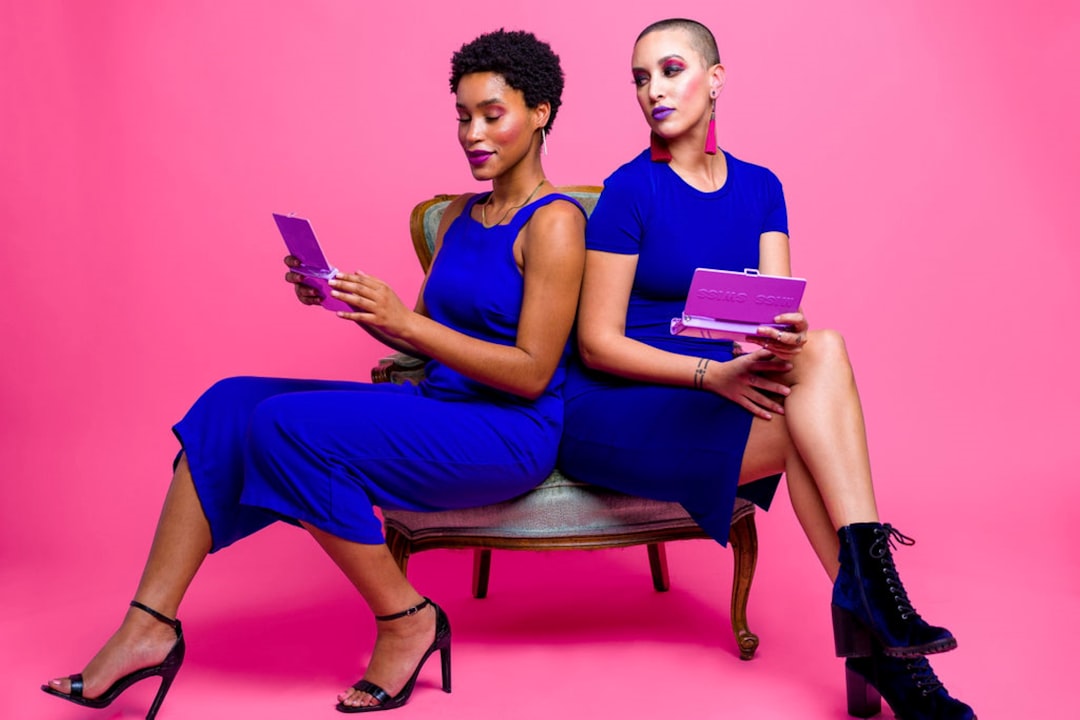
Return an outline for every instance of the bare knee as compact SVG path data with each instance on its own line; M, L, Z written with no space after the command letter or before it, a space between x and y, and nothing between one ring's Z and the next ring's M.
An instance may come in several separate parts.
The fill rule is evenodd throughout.
M830 329L823 329L810 331L806 344L796 363L797 370L801 364L803 371L816 373L823 372L838 376L853 377L851 365L844 338L840 332Z
M805 350L821 356L836 359L842 359L844 363L848 362L846 344L842 334L838 331L831 329L820 329L809 331Z

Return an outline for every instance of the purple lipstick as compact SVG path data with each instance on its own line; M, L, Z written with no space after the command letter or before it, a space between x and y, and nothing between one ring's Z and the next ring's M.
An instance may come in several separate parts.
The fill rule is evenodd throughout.
M652 117L659 122L665 119L674 112L674 109L666 106L657 106L652 111Z
M487 151L467 151L467 158L469 163L475 166L483 165L494 153Z

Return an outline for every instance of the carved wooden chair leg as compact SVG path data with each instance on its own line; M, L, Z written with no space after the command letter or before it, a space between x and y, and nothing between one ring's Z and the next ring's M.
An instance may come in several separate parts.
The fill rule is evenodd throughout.
M477 548L474 550L473 573L473 598L482 599L487 596L490 573L491 561L491 549L487 548Z
M756 525L753 514L748 514L732 524L729 541L734 554L734 573L731 604L731 623L739 649L741 659L746 660L752 659L759 644L759 638L748 628L747 607L750 589L755 571L758 551Z
M391 554L403 575L407 575L408 564L411 553L411 544L407 538L393 527L388 526L385 531L386 537L386 543Z
M666 556L666 550L663 543L649 543L647 547L649 561L653 584L656 591L661 592L669 591L670 586L668 568Z

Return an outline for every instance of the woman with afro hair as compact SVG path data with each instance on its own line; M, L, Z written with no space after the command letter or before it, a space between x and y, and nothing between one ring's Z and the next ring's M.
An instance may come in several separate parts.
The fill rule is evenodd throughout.
M553 469L562 428L562 388L584 260L584 212L574 199L557 193L544 175L540 152L560 104L564 78L557 55L530 33L499 30L464 45L452 58L450 84L455 97L459 140L474 179L492 182L490 192L460 196L449 205L438 228L434 259L411 311L382 280L362 273L343 274L331 283L333 296L352 310L336 313L394 349L429 359L426 380L414 385L240 377L220 381L204 393L173 429L181 445L145 569L121 625L80 674L53 679L41 687L49 693L88 707L105 707L137 680L160 676L161 684L147 718L152 720L183 661L186 642L175 614L204 557L280 519L304 527L358 589L377 620L377 640L364 677L337 697L341 712L380 711L405 705L428 656L440 651L443 689L450 692L450 625L443 610L415 590L396 565L384 541L375 507L427 511L482 505L509 499L538 485ZM324 298L292 270L299 261L288 256L286 278L303 304L320 304Z

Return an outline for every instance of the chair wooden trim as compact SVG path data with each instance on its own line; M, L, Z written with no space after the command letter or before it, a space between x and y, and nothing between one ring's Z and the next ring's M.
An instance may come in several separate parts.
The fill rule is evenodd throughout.
M670 589L670 583L664 542L689 539L708 539L707 535L696 525L658 530L652 533L636 532L603 535L544 538L509 538L490 535L468 534L454 535L442 530L436 533L413 533L404 525L394 520L391 512L385 523L387 544L399 568L406 575L410 558L415 553L436 549L474 549L472 592L476 599L484 599L488 592L493 549L508 550L589 550L646 545L652 582L655 590L662 593ZM729 542L734 557L730 620L741 660L752 660L759 643L759 637L749 629L747 614L749 596L756 567L758 547L754 507L750 505L732 522Z
M414 250L421 266L422 270L426 273L432 261L432 249L428 246L425 236L423 222L426 214L431 207L442 202L449 202L459 196L455 194L440 194L415 206L410 215L409 227Z
M505 536L493 528L463 527L435 527L415 530L399 520L395 511L384 511L384 523L388 547L403 573L407 572L410 556L424 550L473 548L474 552L472 591L475 598L487 597L493 550L540 550L597 549L646 545L651 577L655 590L662 592L669 590L670 584L664 543L679 540L709 538L688 516L682 521L649 527L649 523L638 523L629 531L565 536ZM741 660L752 660L760 639L748 627L747 606L757 561L758 547L754 505L740 501L733 514L729 542L734 558L730 618ZM414 249L425 272L433 258L425 233L424 216L433 206L454 200L458 195L441 194L417 204L410 216L410 230ZM423 373L423 361L406 356L396 355L383 359L372 371L373 382L396 381ZM576 185L559 187L561 193L600 193L599 186Z

